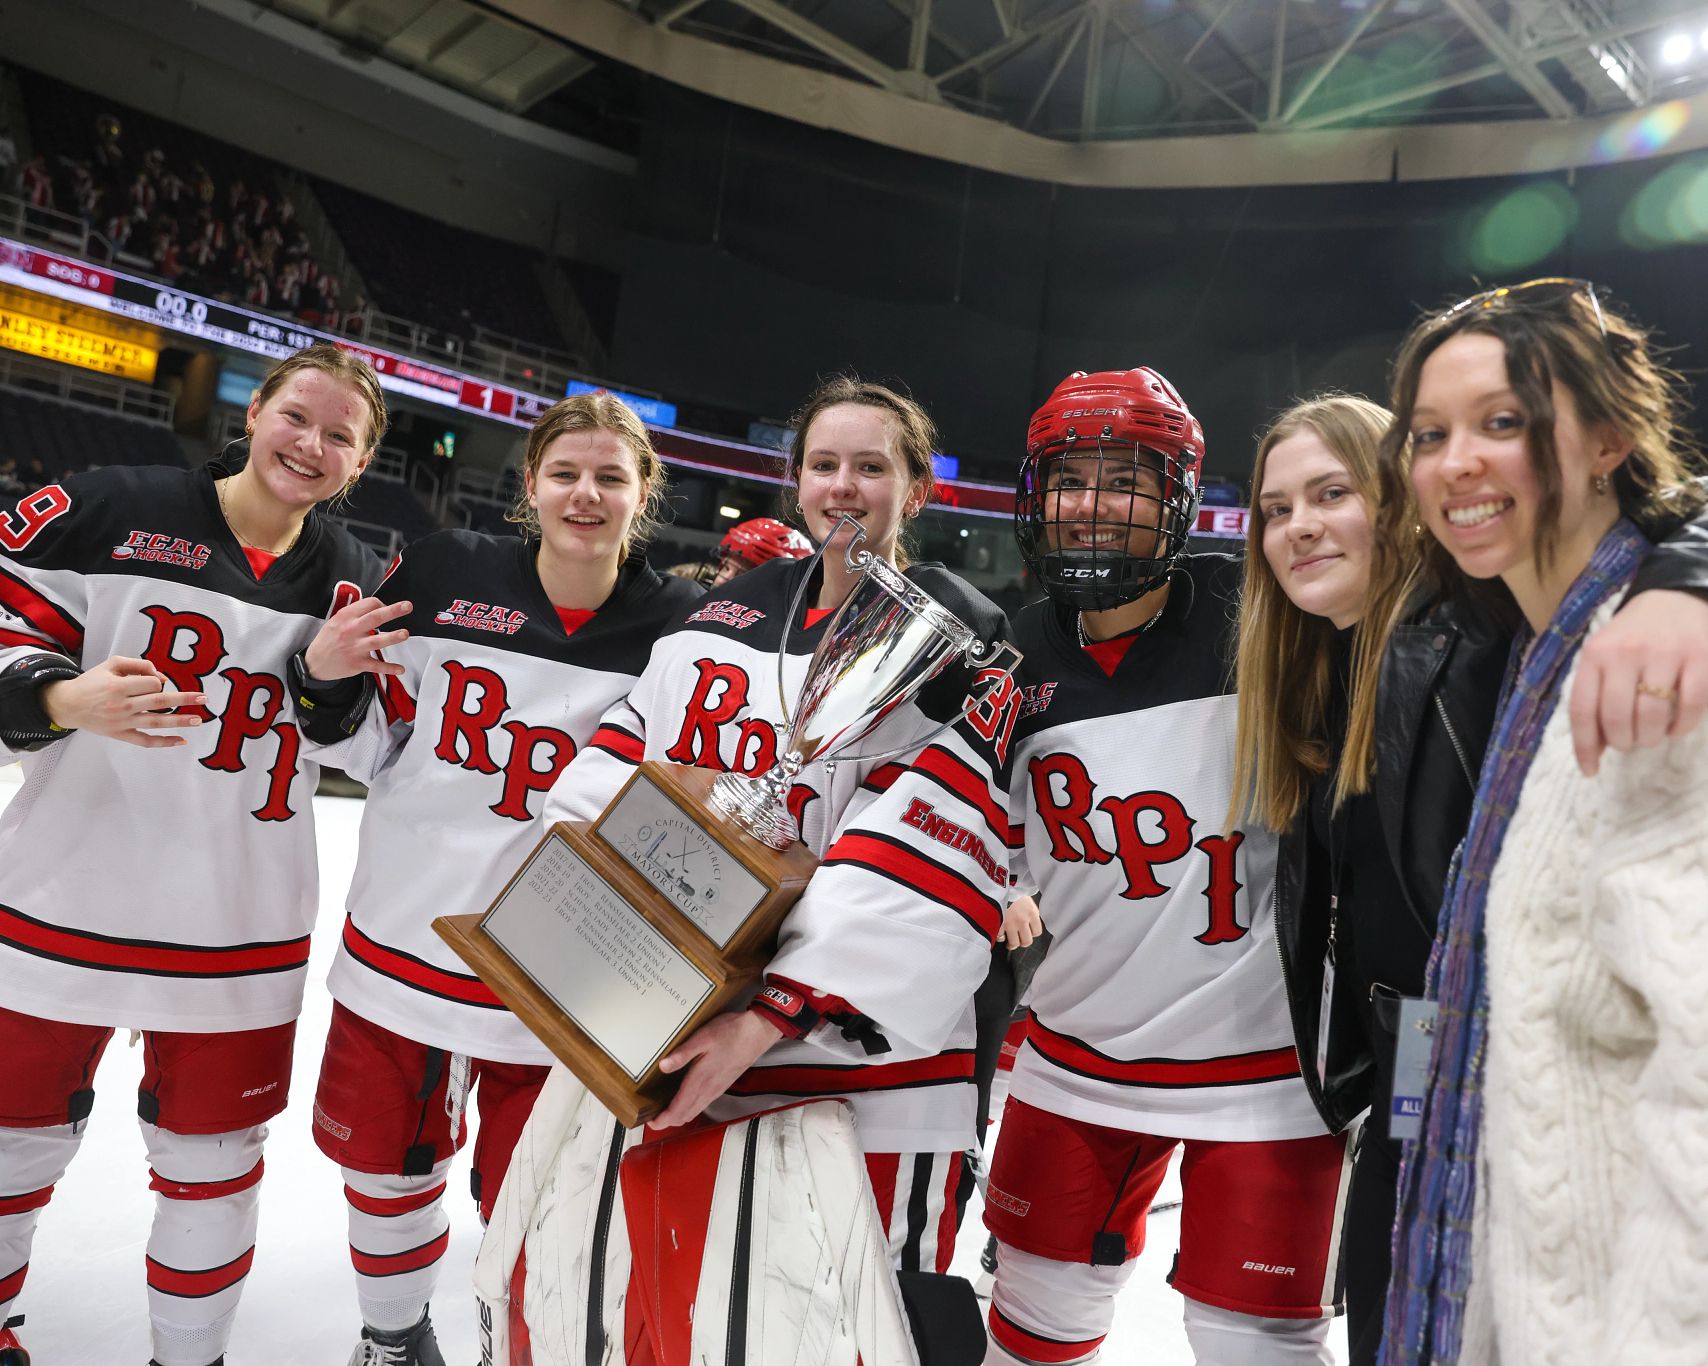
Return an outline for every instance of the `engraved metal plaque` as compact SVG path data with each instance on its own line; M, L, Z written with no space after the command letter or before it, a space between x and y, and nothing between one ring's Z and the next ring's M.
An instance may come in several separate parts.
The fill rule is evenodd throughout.
M485 915L480 928L635 1082L651 1067L713 989L713 983L633 909L561 839L551 837L535 852L504 896Z
M724 948L767 894L766 886L704 831L701 817L691 816L641 774L598 820L594 831L719 947Z

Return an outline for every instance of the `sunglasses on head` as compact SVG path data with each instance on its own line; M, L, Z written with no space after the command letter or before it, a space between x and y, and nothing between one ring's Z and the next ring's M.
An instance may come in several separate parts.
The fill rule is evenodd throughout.
M1580 293L1587 297L1604 341L1612 347L1612 341L1594 285L1588 280L1566 277L1541 277L1510 286L1502 286L1475 294L1451 306L1439 315L1438 321L1443 322L1457 317L1470 310L1487 310L1505 303L1521 306L1533 304L1543 306L1568 299Z

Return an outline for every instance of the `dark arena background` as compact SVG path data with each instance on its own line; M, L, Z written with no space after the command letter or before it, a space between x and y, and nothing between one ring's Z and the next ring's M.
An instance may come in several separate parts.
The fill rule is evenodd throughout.
M1586 277L1659 334L1698 390L1708 349L1708 6L1644 0L0 0L0 497L93 464L199 464L243 431L243 411L266 366L315 337L333 336L374 362L395 416L382 454L340 516L388 552L439 526L505 531L525 427L563 394L608 387L635 403L672 470L672 518L648 552L660 567L705 557L732 523L778 509L789 414L820 376L847 370L907 388L942 430L939 497L915 530L917 557L943 561L1011 610L1032 597L1009 524L1028 415L1068 371L1154 366L1176 384L1206 428L1208 478L1199 537L1239 551L1255 434L1295 397L1333 388L1385 399L1389 357L1417 313L1495 284L1542 276ZM232 1361L329 1361L347 1348L353 1319L336 1176L308 1150L304 1110L316 1060L306 1055L267 1170L326 1206L314 1231L271 1237L293 1215L276 1190ZM79 1163L74 1201L44 1220L32 1298L52 1306L114 1301L111 1360L146 1360L137 1271L146 1216L133 1128L108 1114L109 1185ZM475 1234L459 1226L442 1339L449 1355L473 1356L461 1286ZM1163 1285L1173 1229L1135 1309L1179 1335L1178 1308ZM114 1231L87 1276L69 1249L85 1214ZM354 820L333 853L322 924L337 922ZM66 1362L45 1320L37 1360ZM1183 1340L1158 1341L1154 1361L1185 1360ZM311 1011L299 1037L325 1035Z

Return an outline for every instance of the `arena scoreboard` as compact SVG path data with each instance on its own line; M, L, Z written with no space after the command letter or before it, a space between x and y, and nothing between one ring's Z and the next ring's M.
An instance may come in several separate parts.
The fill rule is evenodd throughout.
M524 427L530 426L555 400L364 344L361 339L325 332L0 236L0 281L190 338L277 361L314 342L331 342L360 356L375 369L383 388L417 399Z
M446 408L522 428L530 427L557 399L518 389L428 361L369 346L360 339L326 332L94 263L0 236L0 281L142 325L275 361L316 342L331 342L369 362L386 390ZM775 484L785 483L778 451L673 429L677 409L666 401L613 391L640 407L643 420L655 428L655 444L666 462L710 473ZM955 478L956 470L940 464L935 499L942 508L961 515L1005 519L1013 516L1013 487ZM1227 536L1243 530L1243 509L1203 508L1197 529L1200 534ZM578 382L571 389L602 387Z

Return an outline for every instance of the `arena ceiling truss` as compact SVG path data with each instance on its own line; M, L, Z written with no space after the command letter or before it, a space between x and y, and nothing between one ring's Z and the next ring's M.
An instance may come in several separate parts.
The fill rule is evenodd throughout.
M1563 169L1621 156L1708 146L1708 61L1661 60L1661 39L1680 30L1707 39L1708 6L1665 0L264 0L267 6L517 114L608 62L620 64L758 110L949 161L1067 184L1173 186L1433 178Z

